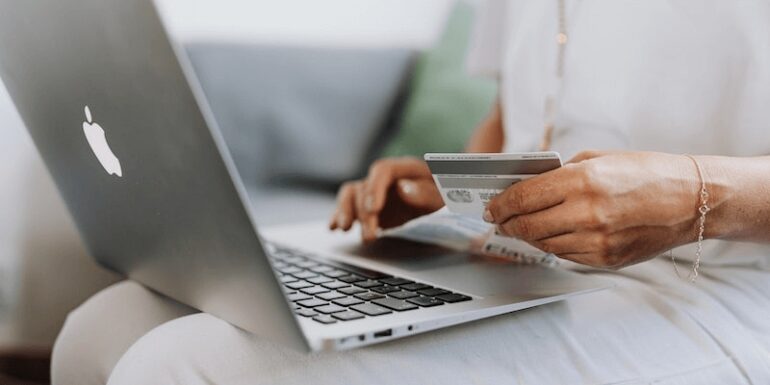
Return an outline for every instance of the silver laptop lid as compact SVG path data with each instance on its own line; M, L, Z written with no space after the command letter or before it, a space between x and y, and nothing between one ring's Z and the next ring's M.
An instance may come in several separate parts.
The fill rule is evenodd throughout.
M91 254L105 266L122 273L166 295L216 315L257 334L296 347L307 347L262 249L255 225L244 205L245 194L229 156L184 57L176 55L151 0L0 0L0 75L60 191Z

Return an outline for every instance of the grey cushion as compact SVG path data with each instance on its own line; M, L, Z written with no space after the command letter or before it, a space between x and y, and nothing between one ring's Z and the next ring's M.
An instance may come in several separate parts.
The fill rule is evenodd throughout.
M327 183L337 183L360 174L388 123L388 116L396 105L412 65L413 52L406 49L337 49L242 45L204 44L199 43L186 46L195 70L241 174L247 181L260 182L280 180L297 180Z

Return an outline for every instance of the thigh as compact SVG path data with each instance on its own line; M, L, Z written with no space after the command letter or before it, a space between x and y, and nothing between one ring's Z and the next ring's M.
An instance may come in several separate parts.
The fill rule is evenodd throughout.
M193 313L195 310L155 293L132 281L123 281L102 290L70 313L58 337L54 347L51 372L53 383L57 385L70 385L105 384L115 365L128 348L142 336L154 328L170 320Z
M637 384L646 383L674 384L748 383L746 376L720 343L689 313L667 299L662 299L650 282L661 275L654 262L630 275L606 274L618 284L615 289L405 339L345 352L310 354L290 350L247 333L207 314L196 314L176 319L152 330L133 345L116 366L109 383L113 385L153 382L173 382L189 384L227 383L232 384L303 384L311 381L318 384L357 383L378 384L407 383L435 384L502 383L514 384L615 383Z

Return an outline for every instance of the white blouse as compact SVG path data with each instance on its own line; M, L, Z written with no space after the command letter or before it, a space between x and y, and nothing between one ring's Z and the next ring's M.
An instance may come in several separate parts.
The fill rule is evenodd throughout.
M770 154L770 2L762 0L644 0L565 0L566 8L564 13L568 38L564 56L564 75L556 115L553 147L567 157L582 149L622 148L684 153L744 156ZM506 151L530 151L536 148L543 136L544 102L556 82L558 0L489 0L480 13L469 63L472 70L500 78L506 135Z
M565 0L565 29L568 37L563 58L563 78L555 112L552 149L561 152L565 161L582 149L632 149L682 153L745 156L770 154L770 2L762 0L727 1L723 0ZM468 61L470 71L498 78L505 126L505 151L535 151L543 137L545 99L557 89L557 67L558 0L487 0L477 16L477 25ZM770 247L711 241L704 255L721 255L720 261L731 263L736 253L744 256L762 254L746 262L770 267ZM692 249L677 251L684 256L692 255Z

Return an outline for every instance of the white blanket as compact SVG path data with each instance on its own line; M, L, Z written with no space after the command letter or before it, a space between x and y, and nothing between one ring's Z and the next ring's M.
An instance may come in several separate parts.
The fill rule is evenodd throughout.
M604 276L616 282L617 288L486 320L353 351L310 355L292 351L259 339L209 315L193 314L163 324L139 339L121 359L112 373L109 384L166 383L193 384L342 384L579 384L770 384L770 285L770 272L751 266L702 265L700 278L695 285L676 277L670 261L660 258L617 272L607 272L583 268L583 273Z

